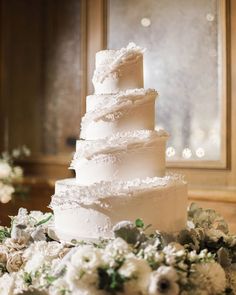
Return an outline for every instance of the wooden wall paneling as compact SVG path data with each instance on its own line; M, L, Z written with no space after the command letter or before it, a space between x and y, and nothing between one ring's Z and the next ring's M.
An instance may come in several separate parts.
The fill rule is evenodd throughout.
M45 124L43 124L43 153L48 154L68 153L74 151L74 146L68 145L67 138L78 138L80 125L81 102L80 104L82 89L82 78L84 74L80 58L82 45L81 26L81 1L72 0L68 1L64 0L58 1L46 1L44 7L44 42L45 46L44 51L44 99L43 110Z
M27 172L44 177L51 177L53 168L55 177L63 175L61 172L64 168L64 176L73 175L67 170L74 148L73 141L79 137L80 125L80 118L84 111L86 79L86 53L81 51L86 50L86 29L85 25L86 17L86 0L52 0L48 1L36 0L32 1L26 0L19 1L15 0L1 0L1 38L2 36L0 63L1 61L0 133L1 139L0 148L1 152L9 139L10 149L25 143L32 151L32 157L24 161ZM7 121L4 116L8 118L10 131L6 132ZM55 169L59 161L59 169ZM38 163L41 168L37 169Z
M26 143L34 152L40 144L40 138L38 135L40 131L40 112L38 103L42 88L41 71L41 1L29 1L25 0L19 1L14 0L10 1L2 0L3 13L2 14L2 30L3 38L1 43L4 61L3 68L4 75L3 98L6 104L5 109L5 114L8 120L8 127L7 134L9 142L9 148L18 146Z

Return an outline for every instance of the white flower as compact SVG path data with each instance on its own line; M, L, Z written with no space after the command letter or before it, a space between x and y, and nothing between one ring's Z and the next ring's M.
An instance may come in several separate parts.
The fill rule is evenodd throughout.
M29 148L24 145L23 147L22 145L22 151L25 156L30 156L31 152Z
M0 161L0 179L4 179L9 177L11 173L11 169L12 170L10 165L6 162L4 161Z
M217 294L223 293L226 287L226 276L224 271L222 267L217 262L211 261L213 262L205 263L201 263L193 265L192 268L193 273L190 276L190 278L197 288L200 286L207 291L209 295L212 294L212 295Z
M18 250L16 251L24 249L27 245L28 240L23 237L18 238L20 239L11 238L7 238L4 243L7 248L12 251L13 250Z
M189 252L187 256L188 256L188 259L192 262L193 262L199 259L198 256L198 255L194 249L193 251Z
M171 265L175 264L176 260L176 257L180 257L184 255L185 253L184 247L181 245L177 243L170 243L170 244L165 247L164 246L163 252L165 255L166 260L167 264Z
M75 267L80 266L82 266L82 268L87 269L93 270L97 268L101 263L101 252L99 249L91 247L86 245L87 246L83 246L79 247L77 251L72 255L71 260L71 264L75 266Z
M21 153L19 149L13 149L12 154L12 155L14 158L18 158L19 157Z
M164 254L162 252L158 252L155 245L149 245L144 249L143 253L145 261L146 259L148 262L155 263L162 263L164 260Z
M116 261L120 261L123 260L125 255L131 252L130 247L128 243L121 238L118 237L109 243L106 247L103 252L103 259L105 263L112 267L116 264Z
M47 292L51 295L61 295L64 293L61 291L65 290L69 290L69 287L67 283L64 278L60 278L53 282L53 283L49 288L49 292Z
M11 197L15 190L14 189L12 186L5 184L4 185L1 181L0 183L0 202L5 203L9 202L11 199Z
M11 275L6 273L1 277L0 278L0 294L3 295L13 295L14 293L14 275Z
M9 254L7 261L6 268L8 272L17 272L19 270L23 263L22 252L14 252L11 254Z
M26 272L31 273L35 273L46 261L45 262L45 257L41 254L43 253L35 253L32 257L32 258L27 261L25 266L24 268Z
M94 289L98 281L98 277L97 268L102 264L101 255L101 250L85 245L87 246L82 246L78 248L76 252L72 255L70 261L67 266L67 270L65 278L72 291L78 289L82 290L86 290L90 288Z
M22 224L27 225L28 223L28 214L27 209L23 208L19 208L18 213L14 218L14 223L18 224Z
M65 277L66 282L69 286L71 291L73 291L77 289L85 290L93 287L95 288L98 281L98 275L96 271L97 270L86 269L86 270L80 265L75 266L71 264L69 264L67 268L67 271Z
M177 283L178 277L174 268L173 267L165 266L161 266L155 271L151 273L149 286L148 290L148 294L153 295L159 295L163 294L168 295L175 295L179 294L179 287Z
M19 166L15 166L13 169L13 177L16 179L21 179L23 175L23 169Z
M148 264L145 260L137 258L134 254L130 254L128 255L127 255L123 264L118 271L119 274L124 277L128 279L129 279L125 284L125 292L128 294L144 293L147 291L149 280L149 276L151 272L151 270Z
M32 272L32 273L36 272L36 271L45 264L51 265L49 264L52 263L52 260L57 258L62 250L63 249L63 245L57 242L52 242L40 241L34 243L30 245L30 247L26 249L23 255L24 259L27 261L24 269L28 272Z

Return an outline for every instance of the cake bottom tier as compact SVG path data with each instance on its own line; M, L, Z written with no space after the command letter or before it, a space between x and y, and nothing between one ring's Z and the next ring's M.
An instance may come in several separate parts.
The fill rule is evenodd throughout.
M143 180L138 179L127 182L106 182L95 184L91 186L79 186L74 179L66 179L57 182L55 194L52 198L51 207L53 209L55 218L55 229L58 236L62 239L68 241L75 239L79 240L84 239L113 238L113 226L121 221L128 220L133 222L138 218L142 219L146 225L151 224L153 231L157 230L170 233L174 233L186 227L187 185L178 175L173 175L160 178L156 177Z

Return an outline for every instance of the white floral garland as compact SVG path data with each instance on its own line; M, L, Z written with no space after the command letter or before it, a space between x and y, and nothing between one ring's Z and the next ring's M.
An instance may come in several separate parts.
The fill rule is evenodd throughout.
M72 246L51 240L47 233L53 221L53 214L35 211L28 213L25 209L21 208L16 216L12 218L11 228L0 227L0 295L23 294L44 294L61 295L72 294L79 295L114 294L165 295L190 294L199 295L210 294L214 295L221 294L236 294L236 236L229 234L227 225L221 216L212 210L204 210L192 204L188 212L188 227L175 237L157 232L150 235L145 234L146 228L141 220L137 219L135 223L123 222L114 227L115 238L111 240L102 240L97 243L79 242Z

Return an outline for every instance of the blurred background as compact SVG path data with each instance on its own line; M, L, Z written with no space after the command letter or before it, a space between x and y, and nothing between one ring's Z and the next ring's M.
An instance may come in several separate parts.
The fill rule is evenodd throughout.
M74 151L76 140L79 136L81 118L85 111L85 97L93 92L91 81L94 65L94 58L96 51L107 48L117 49L133 42L146 49L144 61L145 86L157 89L159 96L156 106L156 126L166 129L171 135L166 152L168 171L178 171L186 175L189 185L189 200L218 209L230 221L233 227L236 214L236 140L235 136L236 114L236 68L235 60L236 52L236 1L220 0L43 0L1 0L1 46L0 149L2 155L0 162L0 222L5 225L8 221L7 215L15 215L20 206L33 210L46 211L54 190L55 179L73 177L73 171L67 169Z

